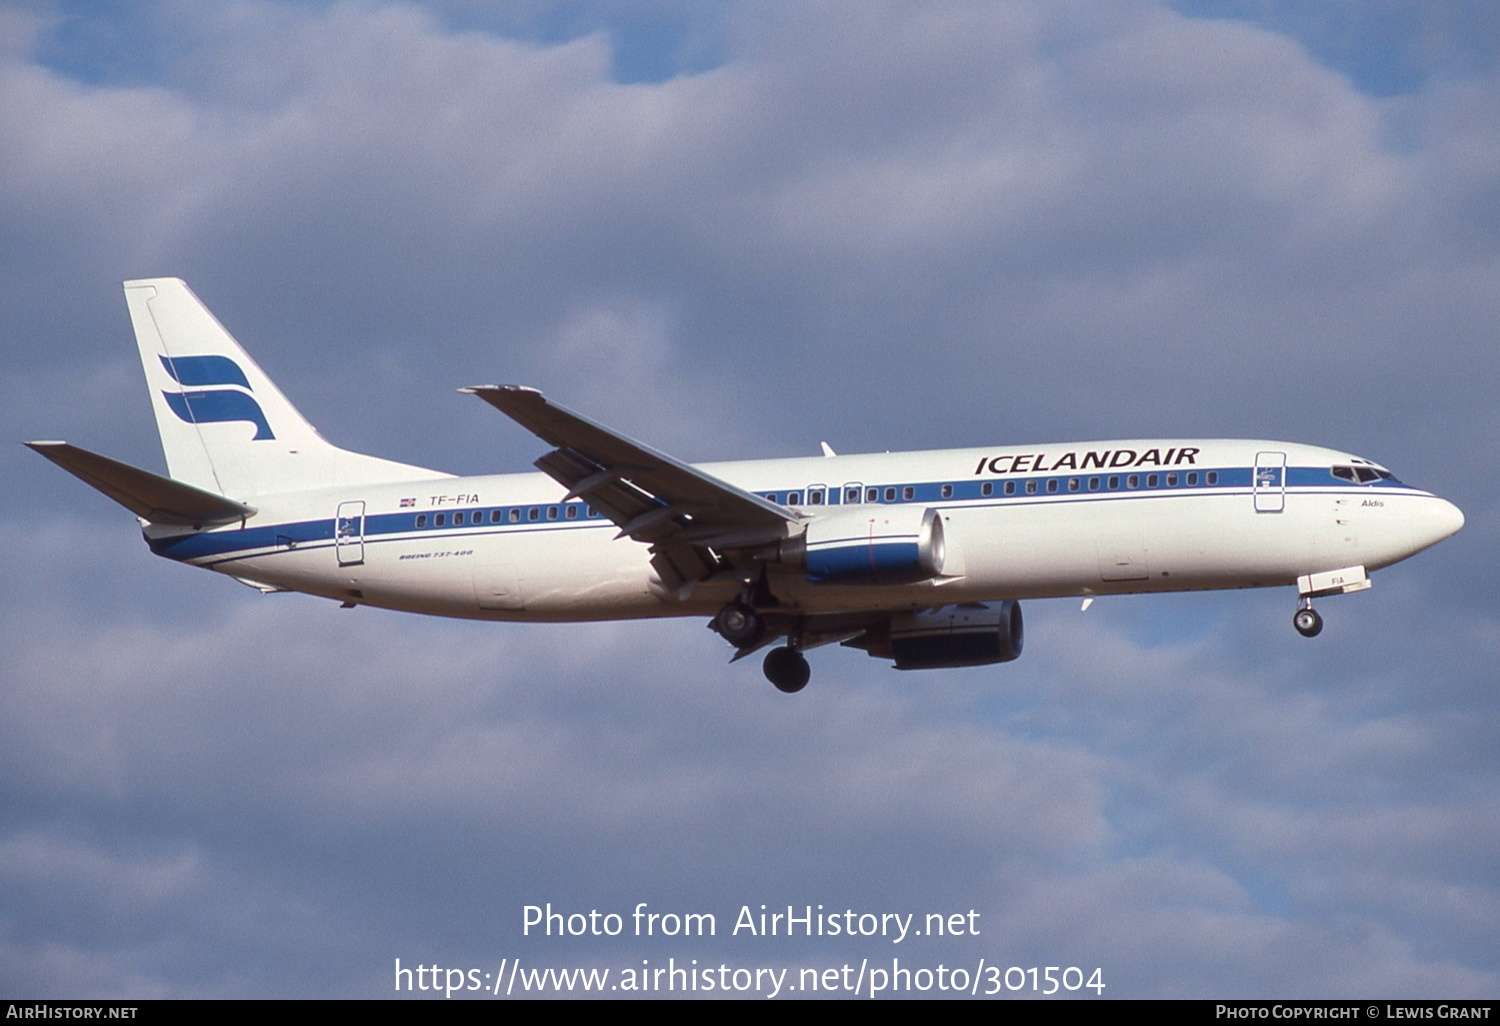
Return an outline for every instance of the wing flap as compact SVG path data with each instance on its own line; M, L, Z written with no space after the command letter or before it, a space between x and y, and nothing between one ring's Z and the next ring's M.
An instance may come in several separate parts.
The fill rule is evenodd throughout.
M525 387L492 385L463 389L475 394L557 449L582 459L571 468L565 487L578 488L585 499L596 489L607 489L616 483L626 483L666 504L701 507L693 519L698 523L719 523L740 528L752 525L780 527L797 519L788 509L716 478L659 451L595 423L547 400L539 391ZM540 468L559 479L552 464ZM578 473L585 464L592 464L585 473ZM597 482L588 480L590 475L600 475Z
M773 544L787 537L798 518L790 510L728 483L548 401L540 392L526 387L489 385L462 389L481 398L556 449L534 461L537 467L568 489L568 498L582 498L620 528L621 535L651 546L653 566L669 591L710 575L721 566L710 550Z
M155 524L190 526L217 525L247 518L257 512L255 508L193 486L140 469L62 441L35 441L24 444L137 515Z
M612 522L621 527L663 505L658 499L631 484L621 474L601 469L598 463L571 449L558 449L546 454L533 464L569 489L569 493L590 503Z

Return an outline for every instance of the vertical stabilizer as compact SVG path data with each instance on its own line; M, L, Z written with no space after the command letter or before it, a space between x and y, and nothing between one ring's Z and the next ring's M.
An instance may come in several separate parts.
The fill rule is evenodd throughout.
M325 441L180 279L166 278L125 282L125 293L171 478L222 495L240 498L350 484L383 482L447 476L439 473L342 450Z

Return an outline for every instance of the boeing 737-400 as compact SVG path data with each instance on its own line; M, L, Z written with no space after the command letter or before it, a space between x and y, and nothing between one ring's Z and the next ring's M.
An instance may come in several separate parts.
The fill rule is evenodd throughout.
M837 641L908 669L987 665L1016 659L1023 646L1022 599L1211 589L1296 586L1295 628L1311 638L1323 627L1312 599L1369 587L1369 572L1396 563L1456 533L1465 520L1454 504L1396 479L1386 468L1346 452L1274 441L1142 439L900 453L814 457L690 465L560 407L529 387L490 384L466 389L535 434L548 448L532 473L461 477L342 450L323 439L180 279L125 282L125 291L170 476L164 477L59 441L29 442L30 447L135 513L153 553L226 574L265 592L300 591L340 602L448 616L509 621L580 621L672 616L704 616L740 658L769 645L764 674L783 692L800 691L811 674L804 651Z

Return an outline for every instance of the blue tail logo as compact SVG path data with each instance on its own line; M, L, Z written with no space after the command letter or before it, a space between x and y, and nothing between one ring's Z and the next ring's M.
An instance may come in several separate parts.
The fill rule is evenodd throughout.
M274 439L274 435L259 404L251 394L252 389L241 367L228 357L216 355L177 357L159 356L165 371L179 384L188 387L183 392L162 392L169 407L183 421L195 424L245 421L255 425L257 430L253 440Z

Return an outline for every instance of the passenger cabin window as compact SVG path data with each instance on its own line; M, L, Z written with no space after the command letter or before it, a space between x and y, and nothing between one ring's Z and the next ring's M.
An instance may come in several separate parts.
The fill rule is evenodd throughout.
M440 527L445 526L446 520L446 514L440 513L435 515L434 522L435 526Z
M1013 481L1006 481L1004 485L1004 494L1008 496L1015 494L1016 488L1016 483Z
M499 509L491 510L490 517L490 523L501 523L503 516L503 511Z
M1198 482L1198 474L1195 472L1188 472L1186 479L1186 484L1190 486L1195 486Z
M1127 488L1134 489L1139 486L1139 475L1127 475Z
M1210 471L1205 473L1205 483L1210 486L1216 485L1218 480L1218 475L1216 471Z
M1178 475L1175 473L1169 473L1166 477L1166 484L1170 487L1175 487L1178 482Z
M801 501L800 492L789 492L787 498L787 505L800 505Z
M547 520L556 520L558 517L558 507L554 506L549 506L547 510Z
M824 493L822 489L810 489L808 493L808 505L819 505L823 504Z
M1057 479L1049 479L1047 482L1047 489L1048 493L1057 493L1059 485Z
M953 497L953 486L950 484L943 484L940 490L941 497L946 499Z
M465 521L465 514L462 512L456 512L454 515L454 525L459 526L463 525Z
M528 509L527 517L529 521L537 521L540 517L540 509L535 507Z
M516 508L512 508L509 513L509 521L512 523L517 523L520 521L521 513L520 509Z
M416 518L416 528L424 528L427 523L427 515L423 514L419 514Z
M903 500L910 500L914 498L915 490L913 486L907 486L902 489Z
M1151 474L1147 476L1147 487L1153 488L1157 487L1159 479L1158 474Z
M896 489L893 487L886 487L884 497L886 502L894 502L896 498Z
M991 496L993 493L993 482L984 482L981 487L981 492L982 496L987 497Z
M577 515L577 506L571 504L566 507L566 515L567 519L576 519Z
M1108 489L1113 490L1119 487L1120 478L1117 476L1110 476L1108 479Z
M1101 481L1100 477L1092 477L1088 479L1088 489L1091 491L1095 491L1099 489Z
M1034 480L1028 480L1025 484L1025 490L1028 495L1036 494L1037 490L1037 482Z
M1080 480L1072 477L1068 482L1068 490L1071 492L1076 492L1080 490Z

